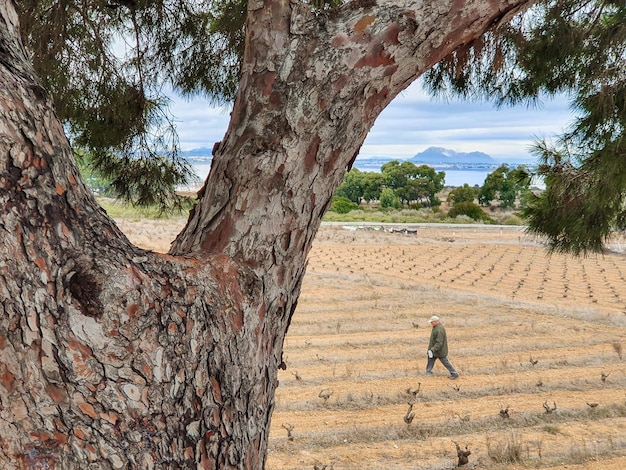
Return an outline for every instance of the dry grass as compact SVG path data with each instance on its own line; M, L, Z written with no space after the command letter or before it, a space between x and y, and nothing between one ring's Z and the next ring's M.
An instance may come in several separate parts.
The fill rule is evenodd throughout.
M581 470L626 468L626 374L621 350L626 336L626 263L623 255L616 254L580 259L559 255L548 256L540 243L517 228L497 229L490 227L455 228L435 227L417 229L417 236L323 226L312 251L300 301L284 346L287 370L280 373L266 468L274 470L323 468L346 469L452 469L456 463L455 442L472 450L466 468L480 469L564 468ZM422 377L429 331L427 319L433 314L440 315L448 331L451 360L462 376L452 383L438 364L433 377ZM150 229L120 223L131 239ZM181 227L156 227L167 236ZM409 402L415 416L408 424L405 419ZM145 237L153 243L158 237L153 234ZM557 409L546 413L545 403ZM508 419L498 412L508 408Z

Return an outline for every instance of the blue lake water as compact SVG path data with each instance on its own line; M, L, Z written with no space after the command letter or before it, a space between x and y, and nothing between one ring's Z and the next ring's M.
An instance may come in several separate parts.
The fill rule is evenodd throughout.
M449 170L445 172L445 185L448 186L459 187L467 184L470 186L483 186L484 182L490 171L475 171ZM531 186L533 186L541 189L545 189L545 185L542 179L535 178Z
M467 184L470 186L476 186L474 185L482 186L486 178L490 172L486 171L463 171L455 170L453 171L445 171L445 185L457 187Z

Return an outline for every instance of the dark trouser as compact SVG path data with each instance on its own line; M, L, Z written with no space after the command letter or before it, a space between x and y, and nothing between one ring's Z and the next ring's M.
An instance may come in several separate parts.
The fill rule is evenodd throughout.
M440 361L449 372L451 376L458 376L458 373L450 362L447 357L436 357L432 358L428 358L427 366L426 369L426 373L431 373L435 363L436 359L439 359Z

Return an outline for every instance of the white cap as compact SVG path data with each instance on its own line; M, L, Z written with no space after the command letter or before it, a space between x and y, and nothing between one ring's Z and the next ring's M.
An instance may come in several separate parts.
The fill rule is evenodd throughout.
M440 320L438 316L434 315L430 318L429 322L431 323L434 322L439 322Z

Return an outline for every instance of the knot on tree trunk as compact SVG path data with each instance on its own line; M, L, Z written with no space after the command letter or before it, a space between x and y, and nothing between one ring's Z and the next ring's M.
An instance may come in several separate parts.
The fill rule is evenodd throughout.
M96 276L91 271L93 268L79 263L67 276L68 288L72 296L77 301L77 308L85 315L91 317L101 317L103 310L103 305L99 297L102 290Z

